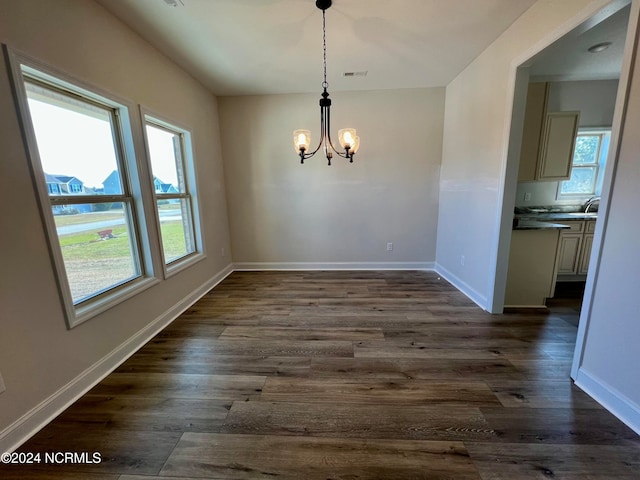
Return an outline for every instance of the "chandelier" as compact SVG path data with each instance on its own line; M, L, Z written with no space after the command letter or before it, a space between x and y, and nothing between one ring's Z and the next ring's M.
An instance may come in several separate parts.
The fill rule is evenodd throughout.
M338 131L338 137L340 145L344 151L343 153L335 148L331 139L330 130L330 114L331 100L328 93L326 52L326 35L325 12L332 4L332 0L316 0L316 7L322 10L323 28L323 80L322 84L323 90L319 103L321 111L321 124L320 141L316 149L310 152L311 134L309 130L300 129L293 131L293 138L295 151L299 154L302 164L305 159L312 157L322 148L325 155L329 166L334 153L343 158L348 159L352 164L353 158L359 147L360 139L353 128L346 128Z

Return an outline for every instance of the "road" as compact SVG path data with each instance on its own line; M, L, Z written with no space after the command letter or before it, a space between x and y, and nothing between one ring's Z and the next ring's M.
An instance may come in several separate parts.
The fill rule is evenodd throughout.
M56 228L58 235L65 235L84 232L86 231L103 230L110 227L122 225L125 223L124 218L115 219L91 222L81 224L69 225ZM160 215L161 221L181 220L180 210L175 209L173 210L164 210L160 211ZM84 214L88 216L92 214Z

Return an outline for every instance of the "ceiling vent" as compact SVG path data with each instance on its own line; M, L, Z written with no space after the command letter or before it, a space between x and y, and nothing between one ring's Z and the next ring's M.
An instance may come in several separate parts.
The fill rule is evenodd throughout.
M184 4L182 0L164 0L164 1L168 6L173 7L184 7Z
M345 72L343 73L343 77L366 77L368 72L366 71L357 71L355 72Z

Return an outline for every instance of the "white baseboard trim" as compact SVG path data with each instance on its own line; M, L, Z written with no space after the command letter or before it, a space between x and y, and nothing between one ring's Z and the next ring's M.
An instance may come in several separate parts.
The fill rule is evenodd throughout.
M234 271L307 271L330 270L343 270L347 271L360 270L408 270L429 271L434 270L434 262L241 262L234 264Z
M233 272L233 266L230 264L221 271L209 279L194 291L178 302L108 354L6 428L0 434L0 452L12 452L39 431L69 406L92 388L119 366L151 339L209 291Z
M594 375L587 372L581 367L578 372L574 383L630 428L640 435L640 406L611 386Z
M485 311L489 311L487 297L481 294L468 285L468 284L460 279L441 265L436 263L435 266L435 271L439 274L477 305Z

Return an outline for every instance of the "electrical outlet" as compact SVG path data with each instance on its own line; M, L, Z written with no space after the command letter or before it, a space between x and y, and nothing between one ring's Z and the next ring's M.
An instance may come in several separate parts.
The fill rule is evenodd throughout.
M0 374L0 394L7 390L6 389L1 373Z
M460 262L461 266L464 266L465 264L465 257L466 256L462 255L460 257Z
M531 192L526 192L524 195L524 201L531 201Z
M393 244L394 243L390 242L388 243L387 244L387 251L392 251L393 249Z
M225 255L225 250L223 246L221 249L221 256L224 257Z

